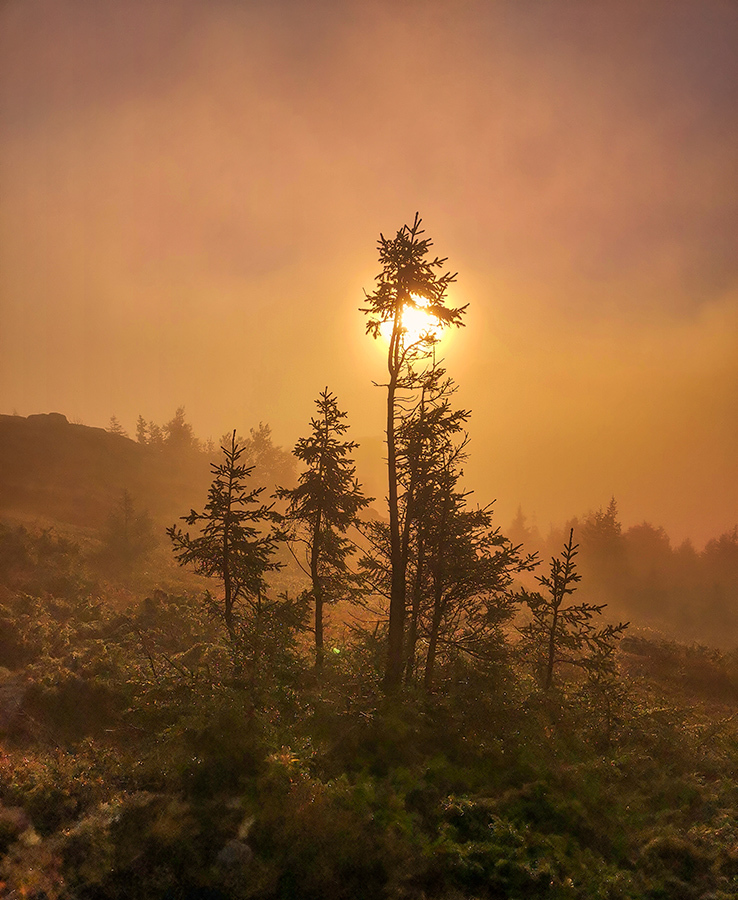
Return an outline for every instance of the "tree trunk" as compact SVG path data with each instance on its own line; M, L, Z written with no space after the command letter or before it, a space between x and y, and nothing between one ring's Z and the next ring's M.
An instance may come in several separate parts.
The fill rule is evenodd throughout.
M395 397L399 369L398 352L399 330L396 322L394 327L389 359L390 381L388 386L387 411L388 487L388 496L390 527L390 548L391 586L388 631L388 653L384 682L385 690L389 693L393 692L401 686L403 671L403 648L405 617L405 596L406 590L400 530L395 431Z
M438 590L434 599L434 609L428 648L424 678L424 689L429 692L432 690L439 632L442 616L442 605L441 598Z
M551 688L555 661L556 632L558 619L558 602L554 607L552 623L549 638L548 655L546 667L544 688L547 692Z
M446 486L446 491L443 501L443 507L438 529L437 542L435 549L435 564L433 568L434 601L433 614L425 672L424 687L429 692L432 688L439 632L444 610L443 595L445 576L445 546L447 526L451 503L450 487Z
M230 567L230 531L228 523L228 517L226 516L223 533L222 555L223 561L224 605L224 619L228 635L231 652L231 661L234 678L239 678L242 673L242 665L239 650L234 618L235 593L232 583ZM233 486L233 467L231 466L229 477L227 501L227 514L230 514L231 509ZM235 430L232 436L232 452L235 452Z
M423 539L421 535L418 540L416 571L413 587L411 614L408 635L408 643L406 655L405 683L409 684L412 679L415 668L415 654L417 642L418 624L422 594L422 586L424 574L425 552Z
M259 690L259 658L261 654L262 601L262 593L259 589L256 600L255 621L253 648L253 653L251 663L251 686L252 702L255 708L259 708L259 702L258 698Z
M315 667L317 672L322 672L324 657L323 614L323 593L319 570L320 542L320 525L321 517L319 508L312 542L310 566L311 570L312 590L315 607Z
M312 536L310 560L310 566L313 597L315 605L315 668L319 675L323 670L324 656L323 611L324 599L322 581L320 576L321 536L322 517L324 498L324 490L323 481L325 466L325 458L327 451L328 431L327 410L324 414L322 441L322 448L318 472L318 477L321 488L320 498L318 502Z

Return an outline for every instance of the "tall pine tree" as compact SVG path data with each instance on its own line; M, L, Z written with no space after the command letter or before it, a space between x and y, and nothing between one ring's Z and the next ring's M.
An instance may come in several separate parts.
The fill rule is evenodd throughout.
M356 477L355 467L351 454L359 445L343 439L348 427L345 413L339 409L336 396L325 387L316 401L317 414L310 422L311 434L297 441L293 453L306 467L294 489L279 488L276 495L288 503L285 519L292 544L301 544L304 550L304 569L311 579L310 591L314 606L315 664L318 671L322 669L324 657L324 605L349 596L356 582L348 566L348 558L354 551L354 545L346 536L349 528L355 524L358 512L371 501L364 496Z
M405 395L416 387L413 380L414 367L429 358L436 338L429 332L414 339L403 324L403 312L420 309L437 320L439 327L461 326L465 307L454 308L447 305L447 289L455 280L455 274L442 271L446 260L429 256L432 240L422 236L421 220L416 212L412 225L404 225L391 240L380 234L378 247L381 270L377 278L374 292L366 295L367 305L362 310L368 316L366 331L376 339L388 329L389 341L387 356L388 375L386 409L386 432L388 471L388 498L391 586L390 594L387 663L385 673L385 688L391 692L401 685L405 659L405 640L407 557L403 552L403 501L399 479L396 432L398 415Z

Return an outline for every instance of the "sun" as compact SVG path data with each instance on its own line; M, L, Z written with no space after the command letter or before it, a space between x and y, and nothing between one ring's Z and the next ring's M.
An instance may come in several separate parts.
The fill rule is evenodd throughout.
M443 330L442 322L428 310L429 302L426 298L416 294L411 294L411 302L403 305L401 314L400 323L403 333L403 342L406 347L425 343L430 344L438 341L441 337ZM392 321L390 320L380 326L380 331L386 340L390 341L392 330Z

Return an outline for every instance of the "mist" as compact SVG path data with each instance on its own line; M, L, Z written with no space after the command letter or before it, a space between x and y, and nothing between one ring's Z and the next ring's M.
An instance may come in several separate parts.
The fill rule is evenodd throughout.
M366 336L359 307L377 272L376 241L420 213L437 251L459 275L451 300L470 304L466 327L442 346L449 370L460 384L459 400L473 411L467 480L481 503L494 499L501 522L510 522L520 504L542 531L576 513L601 508L615 495L624 522L662 524L676 543L688 537L699 545L734 526L738 515L736 386L738 382L737 166L738 12L733 3L462 3L105 3L10 1L0 7L0 390L4 414L60 411L71 420L104 427L113 414L131 434L138 415L163 423L182 405L202 438L269 422L278 443L290 448L305 428L316 393L328 384L348 410L353 432L382 464L383 396L371 384L385 377L383 348Z
M738 897L738 406L738 4L733 0L91 0L0 0L0 895L10 897L115 900L338 900L563 897L573 900Z

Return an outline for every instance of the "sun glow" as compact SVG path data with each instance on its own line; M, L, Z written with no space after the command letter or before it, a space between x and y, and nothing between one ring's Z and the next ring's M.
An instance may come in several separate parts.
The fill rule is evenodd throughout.
M430 344L439 341L443 332L443 327L441 321L425 308L429 306L429 300L419 295L411 294L411 302L403 305L400 322L403 334L403 343L407 346L426 343ZM380 332L387 341L391 340L392 330L392 320L381 324Z

